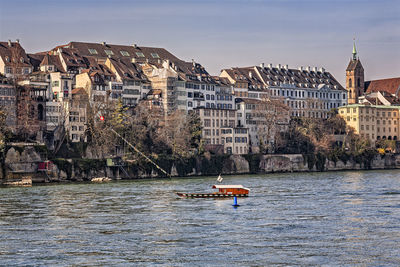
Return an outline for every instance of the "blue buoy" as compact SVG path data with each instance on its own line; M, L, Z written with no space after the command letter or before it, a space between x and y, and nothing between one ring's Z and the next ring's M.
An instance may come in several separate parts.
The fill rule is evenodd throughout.
M237 202L237 198L238 197L234 196L234 202L232 206L236 208L236 207L240 206Z

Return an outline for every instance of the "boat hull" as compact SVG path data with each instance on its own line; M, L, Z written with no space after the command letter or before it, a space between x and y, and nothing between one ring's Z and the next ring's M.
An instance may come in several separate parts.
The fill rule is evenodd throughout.
M177 195L183 198L224 198L241 197L248 197L248 194L230 194L212 193L177 193Z

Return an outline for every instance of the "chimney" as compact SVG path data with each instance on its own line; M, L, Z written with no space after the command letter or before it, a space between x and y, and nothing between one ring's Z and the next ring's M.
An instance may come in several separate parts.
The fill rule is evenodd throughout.
M311 71L311 67L309 65L307 68L308 73L309 72Z
M102 45L105 46L106 46L106 42L102 42Z
M20 44L18 43L20 43L20 40L18 39L16 39L16 43Z
M318 71L318 67L314 67L314 72L317 72Z
M288 70L288 66L287 64L283 67L287 70Z
M320 71L321 73L325 73L325 69L322 67L321 66Z
M195 68L195 63L194 59L192 59L192 63Z
M8 40L8 46L11 47L12 45L11 40Z
M281 64L277 64L276 68L277 67L279 69L281 69Z
M137 44L135 42L132 46L135 48L137 48Z
M134 57L131 59L131 63L136 63L136 59Z
M251 80L253 78L252 73L253 72L249 71L249 76Z
M268 68L272 69L273 66L271 62L268 66Z
M299 67L298 68L299 71L303 71L303 66L301 66Z
M263 68L265 67L263 62L262 64L261 62L260 67Z

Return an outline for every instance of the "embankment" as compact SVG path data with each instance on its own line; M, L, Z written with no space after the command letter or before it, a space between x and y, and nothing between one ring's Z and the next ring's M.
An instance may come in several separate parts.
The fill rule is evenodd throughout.
M382 169L389 169L400 168L400 154L394 154L378 155L368 160L354 159L350 157L343 160L332 161L321 155L283 154L285 155L270 154L266 155L213 155L206 157L200 157L181 160L168 157L160 157L155 160L159 165L173 176L190 176L230 174L270 173L277 172L305 172L351 170ZM0 184L21 179L31 178L34 183L43 182L88 181L96 177L108 177L112 179L126 179L159 178L166 177L162 172L147 162L142 161L125 163L120 166L108 166L106 160L98 159L51 159L52 163L47 170L38 171L39 163L45 160L41 154L41 148L30 146L8 148L4 155L1 163Z

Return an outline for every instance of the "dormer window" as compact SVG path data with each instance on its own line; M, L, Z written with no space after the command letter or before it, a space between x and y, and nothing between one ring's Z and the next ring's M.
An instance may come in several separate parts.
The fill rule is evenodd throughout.
M96 54L97 56L98 53L96 49L89 48L88 50L90 54Z
M7 55L5 58L6 62L10 62L10 59Z
M130 54L126 51L120 51L121 55L124 56L130 56Z
M145 55L141 52L136 52L136 55L139 57L145 57Z
M109 56L115 55L114 54L112 50L104 50L105 53Z
M151 56L154 58L160 58L158 54L156 53L151 53Z

